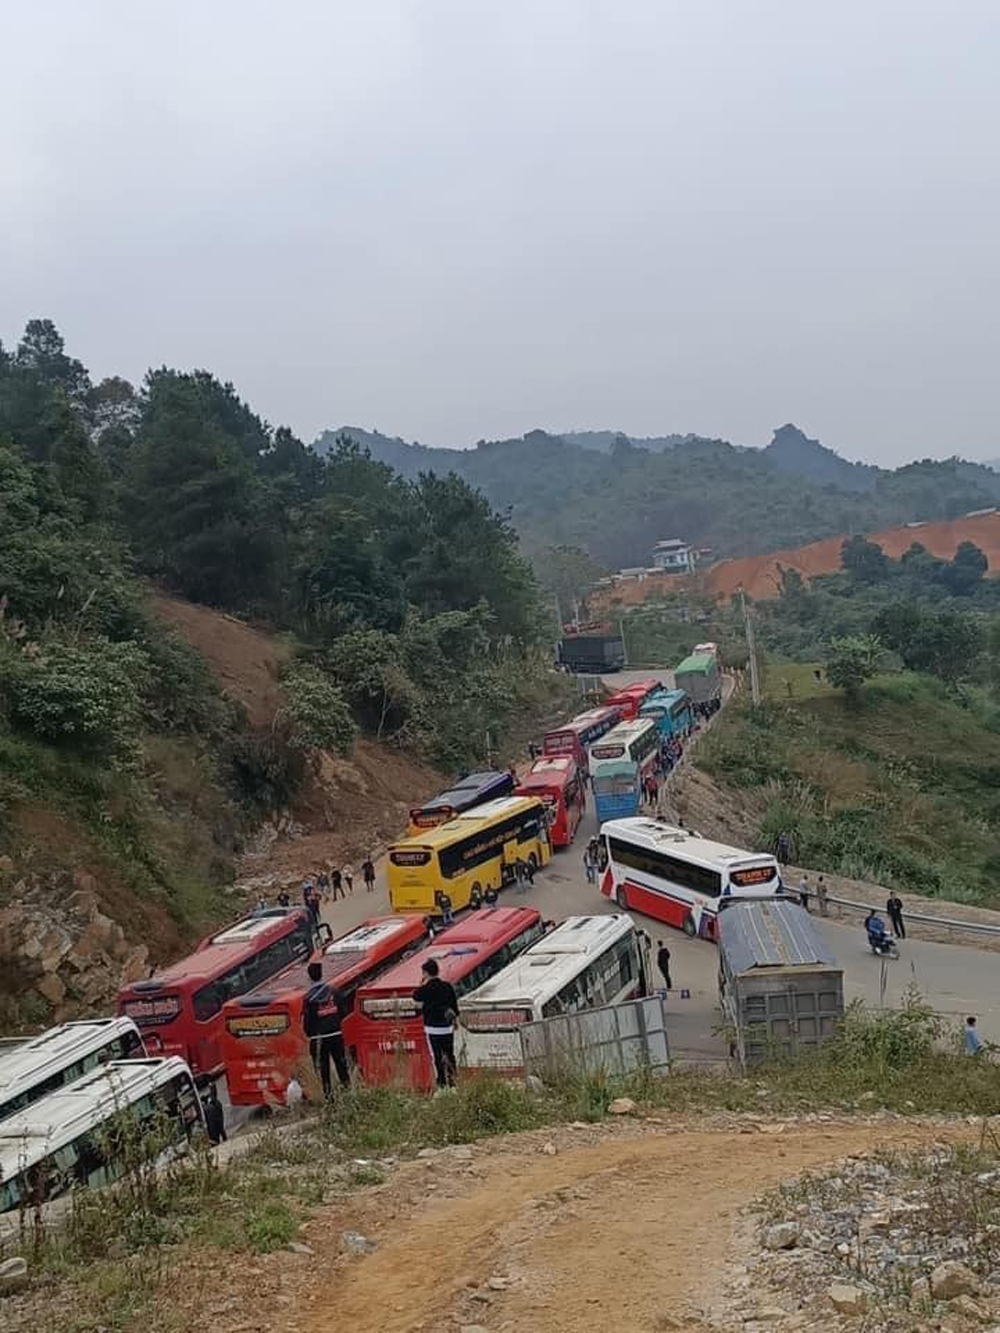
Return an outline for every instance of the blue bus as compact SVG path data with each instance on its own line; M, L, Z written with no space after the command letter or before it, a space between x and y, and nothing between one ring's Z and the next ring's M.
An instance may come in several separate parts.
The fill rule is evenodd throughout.
M514 778L509 771L487 770L469 774L457 781L453 787L420 806L411 808L408 830L408 836L417 837L423 831L435 827L472 808L495 799L512 795L514 788Z
M661 737L654 719L639 717L620 724L590 747L589 767L598 821L635 816L641 808L643 780L656 769Z
M682 689L657 691L640 707L639 717L650 718L656 722L662 740L684 736L692 729L694 722L692 702L686 691Z

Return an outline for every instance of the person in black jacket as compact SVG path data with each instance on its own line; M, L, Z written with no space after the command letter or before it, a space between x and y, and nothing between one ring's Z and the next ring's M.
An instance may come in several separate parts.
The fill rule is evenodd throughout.
M670 950L662 940L658 941L657 964L659 970L663 978L666 990L670 991L672 988L672 983L670 969Z
M332 1092L331 1063L335 1067L341 1086L350 1087L350 1076L341 1026L342 997L334 987L322 981L322 965L318 962L311 962L306 971L312 984L305 998L303 1009L303 1027L309 1043L312 1060L321 1081L324 1096L329 1097Z
M224 1125L224 1110L220 1101L214 1084L210 1084L202 1097L202 1107L206 1132L210 1143L215 1146L227 1140L227 1136Z
M454 1025L457 1018L458 1002L453 985L440 979L438 961L432 957L421 966L423 984L413 992L413 998L421 1008L424 1031L434 1059L437 1088L453 1087L455 1082Z

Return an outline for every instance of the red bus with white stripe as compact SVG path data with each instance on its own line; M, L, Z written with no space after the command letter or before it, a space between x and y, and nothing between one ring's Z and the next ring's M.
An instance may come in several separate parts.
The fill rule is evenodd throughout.
M343 1032L353 1047L359 1071L367 1084L397 1085L428 1092L434 1085L434 1069L419 1010L412 993L422 984L421 967L430 957L438 962L440 979L452 983L459 997L481 985L546 932L539 911L527 907L483 909L472 912L456 924L441 931L429 945L356 992L355 1008Z
M638 716L642 705L648 701L652 695L665 688L659 679L648 678L631 684L624 687L605 701L605 707L618 709L623 721L633 720Z
M302 961L247 994L227 1002L222 1010L223 1028L221 1047L230 1101L237 1106L283 1106L289 1080L310 1058L303 1023L304 1000L313 984L306 973L310 960L322 965L322 980L335 988L350 1011L357 989L393 966L427 940L428 926L420 916L395 916L373 917L354 929L322 946L311 959ZM346 1044L350 1049L350 1015L341 1024Z
M742 850L705 839L687 830L651 818L637 817L604 822L600 836L601 892L623 909L633 910L680 929L689 935L715 940L718 911L736 898L771 898L782 892L779 867L773 855Z
M578 715L562 727L547 732L543 738L543 755L551 757L569 755L574 759L578 767L586 771L589 747L613 728L623 718L619 708L603 706Z
M554 847L566 847L571 844L585 808L585 787L583 777L574 758L568 755L538 758L515 790L518 796L539 798L546 807L550 839Z

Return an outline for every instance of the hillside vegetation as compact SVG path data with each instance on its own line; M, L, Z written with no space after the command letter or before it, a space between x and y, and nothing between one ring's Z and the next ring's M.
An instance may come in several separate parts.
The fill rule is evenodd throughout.
M645 441L603 431L555 435L535 430L516 440L481 441L471 450L436 449L349 428L346 432L407 476L457 474L482 491L492 504L507 512L543 576L550 546L580 547L603 567L613 569L647 563L654 541L676 535L696 545L711 546L716 556L760 554L836 535L864 532L913 521L953 517L1000 503L1000 476L987 467L958 460L916 462L892 471L848 462L791 426L783 426L767 449L755 450L697 436L667 436ZM335 448L341 432L326 432L315 444L319 453Z
M513 532L480 495L455 476L403 480L348 441L321 459L284 428L274 429L209 371L151 370L138 390L118 377L95 384L49 320L30 322L18 347L0 351L0 904L15 928L27 900L52 913L83 880L108 912L160 957L218 917L235 855L259 821L293 804L320 772L324 753L348 753L360 731L449 769L481 759L539 706L550 707L562 684L548 669L540 595ZM150 599L150 581L175 596L261 622L285 637L260 700L223 688L198 651L165 622ZM11 947L0 919L0 949Z

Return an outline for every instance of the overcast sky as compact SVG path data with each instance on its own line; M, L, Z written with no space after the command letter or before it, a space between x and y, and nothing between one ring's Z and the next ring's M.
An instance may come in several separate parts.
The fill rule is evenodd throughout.
M997 389L1000 270L1000 4L995 0L399 0L175 0L155 6L132 0L43 0L5 8L0 46L0 338L13 343L27 317L50 315L94 374L140 378L148 365L203 366L232 381L262 415L311 439L322 427L348 423L452 447L532 429L617 428L636 435L688 430L760 445L787 419L849 456L891 464L924 455L998 456Z

